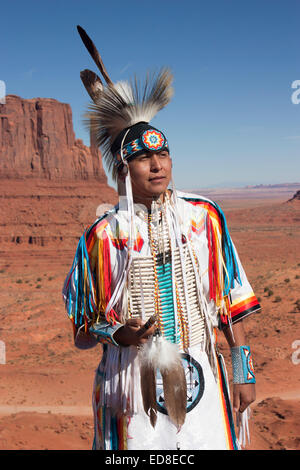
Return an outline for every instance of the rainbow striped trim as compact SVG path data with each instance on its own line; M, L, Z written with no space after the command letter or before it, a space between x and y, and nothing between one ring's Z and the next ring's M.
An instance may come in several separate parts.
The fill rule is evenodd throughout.
M234 302L230 303L231 318L233 323L258 310L260 310L261 307L256 297L253 292L252 292L244 296L234 300Z
M228 325L230 317L233 324L250 314L261 309L261 307L256 297L252 291L246 295L232 301L230 293L236 282L242 285L238 264L236 257L235 252L228 229L225 216L220 207L212 201L195 197L179 196L184 200L207 211L208 217L206 223L206 227L209 251L210 251L209 269L210 297L214 299L218 305L220 299L224 298L226 309L220 312L220 328ZM218 234L221 234L221 247L222 255L226 269L222 273L216 268L219 264L219 256L215 254L218 250ZM201 233L201 225L200 221L192 221L191 231Z
M228 385L226 379L226 374L224 368L221 354L217 353L218 382L223 418L225 434L227 445L227 450L239 450L238 442L236 436L232 411L230 399L228 391Z
M227 225L225 215L219 206L214 202L198 198L184 197L183 195L182 199L196 206L200 206L206 210L208 214L207 225L208 242L212 252L215 252L218 245L218 240L217 233L221 234L222 246L222 253L226 268L226 272L223 273L223 296L221 292L217 292L220 297L227 296L234 285L236 280L241 286L241 280L238 265L233 246ZM218 285L216 290L219 290L221 278L215 273L216 280ZM218 260L212 260L215 269L218 264ZM213 293L211 298L215 297L216 293Z

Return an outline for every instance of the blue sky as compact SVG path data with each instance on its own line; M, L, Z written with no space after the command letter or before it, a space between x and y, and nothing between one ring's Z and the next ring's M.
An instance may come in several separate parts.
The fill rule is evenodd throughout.
M300 105L292 102L292 83L300 78L300 0L294 0L205 0L153 0L99 1L65 0L13 1L0 3L0 80L5 82L7 94L16 94L25 98L46 97L71 104L75 134L89 146L89 137L82 122L89 98L80 80L79 71L87 68L98 72L77 32L76 25L80 24L94 40L113 81L130 78L134 73L143 76L146 71L168 65L173 70L175 94L172 102L151 122L167 134L174 163L174 178L178 188L191 190L205 187L300 182Z

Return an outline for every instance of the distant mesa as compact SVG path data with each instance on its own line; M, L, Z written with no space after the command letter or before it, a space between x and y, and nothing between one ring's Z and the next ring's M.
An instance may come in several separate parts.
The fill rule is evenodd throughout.
M6 104L0 104L0 178L40 178L54 180L66 179L81 180L96 179L101 183L107 183L107 178L103 169L101 155L92 138L90 147L85 146L81 139L76 139L73 127L71 105L49 98L42 98L24 99L16 95L6 95Z
M249 189L280 189L289 188L293 186L299 186L299 183L297 182L293 183L286 183L268 184L251 185L247 185L246 188Z
M292 198L287 201L287 202L296 201L298 201L296 200L300 201L300 190L298 190L293 196Z

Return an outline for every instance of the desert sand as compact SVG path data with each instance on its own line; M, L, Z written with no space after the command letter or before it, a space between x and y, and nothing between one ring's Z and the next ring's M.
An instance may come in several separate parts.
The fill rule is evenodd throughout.
M101 356L101 347L85 351L74 349L71 324L65 312L61 294L63 282L72 262L78 238L85 226L93 222L96 208L105 198L96 191L91 195L86 188L79 191L75 184L60 197L50 196L46 181L36 189L21 182L9 182L2 189L2 202L0 258L1 307L0 340L5 343L5 363L0 364L0 449L91 449L93 437L93 421L91 401L94 373ZM257 400L252 406L252 416L250 424L251 442L246 449L258 450L300 449L300 322L300 201L286 202L287 197L272 197L264 197L250 202L247 198L225 198L217 200L224 209L232 237L248 276L261 303L262 311L248 317L244 323L252 349L257 380ZM228 350L221 334L219 334L220 346L227 361L229 377L231 382L231 369Z

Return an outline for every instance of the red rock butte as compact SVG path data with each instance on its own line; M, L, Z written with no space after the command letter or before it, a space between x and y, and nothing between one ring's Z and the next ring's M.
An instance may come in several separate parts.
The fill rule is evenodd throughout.
M70 238L77 239L83 229L95 220L97 208L108 200L112 205L117 202L117 192L107 184L107 178L102 165L102 156L91 135L91 147L84 145L81 139L76 139L73 127L71 105L49 98L24 99L15 95L6 95L6 104L0 104L0 195L2 202L2 208L0 220L1 228L0 242L3 248L3 243L22 243L45 246L52 242L63 244L67 241L74 243Z
M101 154L92 141L90 147L85 146L81 139L76 139L73 128L71 105L49 98L24 99L15 95L7 95L5 104L0 105L0 153L1 157L0 164L0 178L32 177L54 179L84 179L95 178L106 184L106 177L102 167Z

